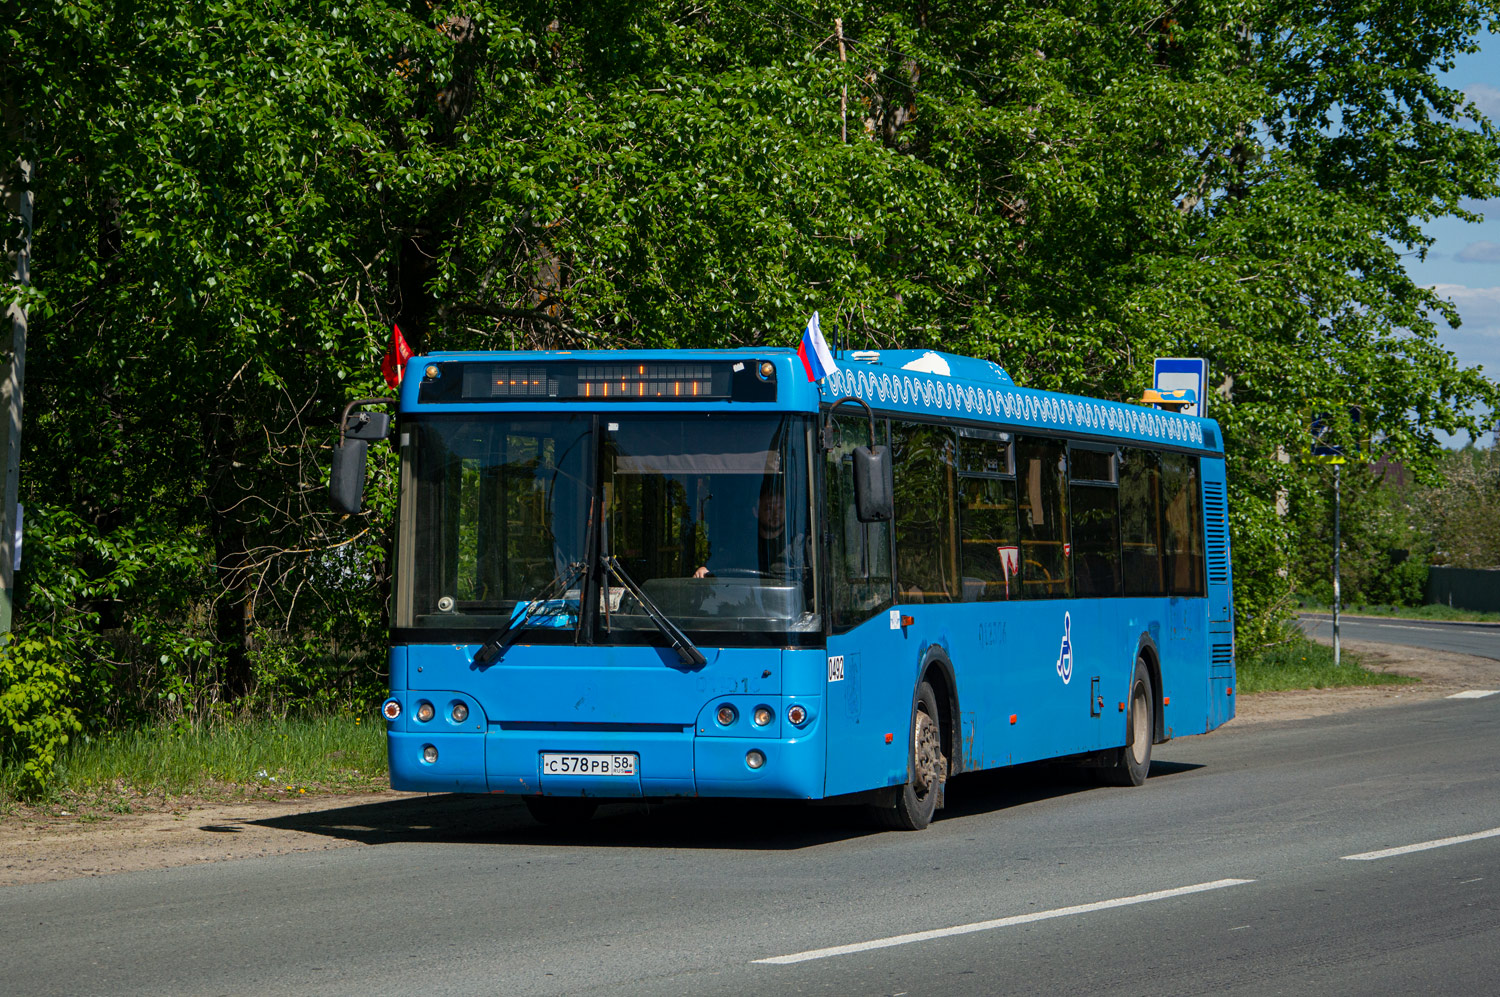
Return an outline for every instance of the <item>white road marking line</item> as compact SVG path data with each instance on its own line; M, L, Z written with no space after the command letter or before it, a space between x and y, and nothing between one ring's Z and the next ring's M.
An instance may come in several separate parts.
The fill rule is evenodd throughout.
M1447 698L1452 699L1479 699L1494 695L1500 690L1468 690L1449 695Z
M1243 879L1224 879L1115 899L919 932L756 960L758 964L789 965L807 961L960 935L1144 903L1250 883L1255 880Z
M1344 860L1366 861L1375 860L1500 836L1500 827L1489 830L1428 841L1381 850L1342 856Z
M1372 624L1378 628L1416 630L1437 634L1442 633L1473 635L1482 635L1495 636L1495 632L1490 630L1464 629L1457 629L1445 628L1441 630L1432 627L1389 624Z

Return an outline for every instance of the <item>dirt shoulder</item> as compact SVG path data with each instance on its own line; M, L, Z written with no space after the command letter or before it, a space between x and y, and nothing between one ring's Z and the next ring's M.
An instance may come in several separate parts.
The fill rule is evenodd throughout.
M482 797L431 796L386 790L364 794L230 802L184 799L159 800L145 813L115 814L21 811L0 819L0 887L212 862L401 841L424 840L436 831L447 841L468 826L481 835L504 825L527 825L524 810ZM1346 641L1343 646L1359 655L1368 668L1410 675L1422 681L1410 685L1262 693L1240 698L1237 719L1223 731L1227 735L1266 722L1290 721L1358 709L1388 707L1446 696L1469 689L1500 689L1500 661L1393 645Z
M1341 647L1358 655L1362 664L1372 671L1397 673L1419 679L1415 684L1259 693L1241 698L1230 730L1260 723L1303 719L1357 709L1395 705L1444 697L1461 691L1477 689L1500 689L1500 661L1474 656L1381 643L1344 640Z

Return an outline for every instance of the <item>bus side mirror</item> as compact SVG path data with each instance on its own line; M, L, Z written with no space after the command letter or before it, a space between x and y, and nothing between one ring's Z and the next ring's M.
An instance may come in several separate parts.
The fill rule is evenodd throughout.
M362 509L363 490L366 478L368 443L362 439L346 439L344 443L334 448L329 484L330 502L335 511L346 514L358 514Z
M354 412L355 407L371 404L396 405L395 399L366 398L352 401L345 406L341 415L340 442L334 449L329 481L330 503L334 510L343 514L351 515L359 513L363 507L363 491L367 474L368 447L370 442L388 439L393 418L387 413L362 411Z
M893 493L891 473L890 449L884 446L858 446L853 451L853 478L857 519L861 522L887 522L893 519Z

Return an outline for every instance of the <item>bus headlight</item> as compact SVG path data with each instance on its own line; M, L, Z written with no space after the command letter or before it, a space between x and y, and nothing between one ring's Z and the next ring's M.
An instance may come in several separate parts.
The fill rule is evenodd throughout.
M434 706L429 702L424 701L419 703L416 713L417 720L424 723L430 721L435 714Z
M753 721L756 726L764 727L771 723L774 715L770 708L762 705L755 708L753 715Z
M730 726L737 720L737 712L733 706L729 704L723 704L718 709L716 715L717 722L722 726Z
M466 703L461 702L457 702L452 705L451 716L453 723L462 723L467 720L470 711Z
M753 770L757 770L763 767L766 760L765 755L759 750L752 749L746 753L745 760L748 767Z
M428 764L434 764L438 758L438 752L435 746L429 744L424 746L422 750L422 757L424 762Z

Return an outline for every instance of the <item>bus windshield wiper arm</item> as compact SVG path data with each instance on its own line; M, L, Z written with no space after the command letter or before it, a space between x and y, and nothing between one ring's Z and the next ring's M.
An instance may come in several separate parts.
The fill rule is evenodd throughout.
M601 561L614 577L637 599L648 615L667 639L683 662L698 668L706 664L706 657L623 569L613 555L605 555Z
M559 574L526 604L522 612L513 616L506 626L491 635L474 655L473 663L481 667L490 665L518 640L523 629L546 603L566 593L568 588L586 569L585 562L572 562L565 571Z

